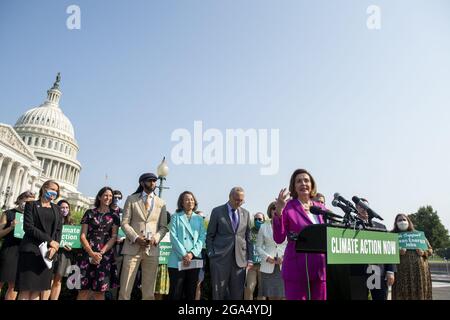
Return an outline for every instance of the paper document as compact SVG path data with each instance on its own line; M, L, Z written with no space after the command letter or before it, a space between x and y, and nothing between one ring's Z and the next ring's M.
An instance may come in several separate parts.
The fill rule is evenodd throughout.
M53 261L46 258L47 253L49 249L47 247L47 242L44 242L39 245L39 249L45 263L48 269L51 269Z
M193 269L199 268L203 268L203 260L199 259L194 259L196 260L191 260L189 266L185 266L183 265L183 261L179 261L178 265L178 269L179 271Z

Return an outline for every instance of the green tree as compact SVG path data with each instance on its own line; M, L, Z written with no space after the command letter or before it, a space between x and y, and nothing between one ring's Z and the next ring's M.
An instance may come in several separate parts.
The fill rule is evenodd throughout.
M450 240L448 230L445 228L440 219L437 212L433 210L432 206L428 206L424 207L420 207L417 212L409 215L410 218L414 225L416 229L424 232L426 237L430 243L433 249L445 248L450 246Z
M74 224L79 225L83 216L85 212L85 211L80 210L78 211L72 211L71 216L74 222Z

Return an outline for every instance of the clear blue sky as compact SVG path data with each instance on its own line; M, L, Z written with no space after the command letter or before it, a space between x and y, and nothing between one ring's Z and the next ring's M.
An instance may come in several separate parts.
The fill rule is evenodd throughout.
M79 189L92 197L105 182L105 172L109 177L108 184L128 194L136 189L138 176L144 171L154 171L163 156L169 156L174 143L169 139L176 128L185 128L192 132L194 120L202 120L205 128L280 129L280 169L277 175L261 176L256 165L175 165L169 162L170 170L167 183L171 188L163 194L170 210L174 210L178 194L187 189L195 193L204 212L226 202L229 189L236 184L247 189L245 206L252 212L265 211L268 204L287 183L294 169L301 167L311 170L321 191L330 199L335 191L349 197L355 194L366 197L391 228L395 214L401 212L412 213L421 205L432 205L439 213L446 226L450 228L449 164L450 108L450 1L440 1L324 1L253 0L241 1L207 0L110 1L23 1L1 0L0 5L0 122L14 124L21 114L43 102L57 72L62 72L62 109L73 123L80 148L79 159L83 166ZM81 7L81 30L68 30L66 9L71 3ZM371 3L381 7L381 30L368 30L366 9Z

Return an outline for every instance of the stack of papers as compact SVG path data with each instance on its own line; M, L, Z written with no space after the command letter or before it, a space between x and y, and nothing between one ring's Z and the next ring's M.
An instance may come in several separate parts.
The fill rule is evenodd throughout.
M203 268L203 260L195 259L197 260L191 260L189 266L185 266L183 265L183 261L179 261L178 265L178 269L179 271L193 269L199 268Z
M47 242L44 242L39 245L39 249L42 256L45 264L46 264L47 268L50 269L52 268L53 261L46 258L47 254L47 253L49 250L47 246Z

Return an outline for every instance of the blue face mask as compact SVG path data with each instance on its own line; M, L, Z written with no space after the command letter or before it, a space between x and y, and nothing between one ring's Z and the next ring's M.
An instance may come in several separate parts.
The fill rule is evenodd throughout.
M49 201L56 199L57 195L57 192L49 190L44 194L45 199Z
M121 202L121 200L117 198L114 198L113 200L113 204L117 206L120 206Z
M264 223L264 221L255 220L254 222L255 226L256 229L260 229L260 228Z

